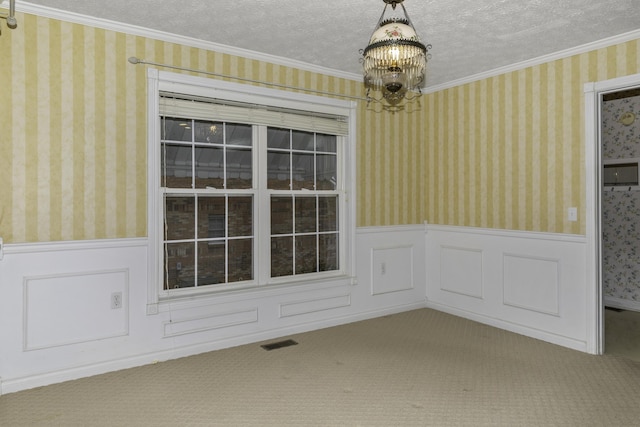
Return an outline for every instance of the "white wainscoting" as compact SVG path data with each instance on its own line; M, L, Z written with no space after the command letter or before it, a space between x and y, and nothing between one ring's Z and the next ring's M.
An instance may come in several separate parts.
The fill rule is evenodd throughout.
M426 237L427 306L494 326L582 351L587 351L588 329L586 265L586 238L582 236L428 225Z
M64 274L25 277L23 306L24 320L24 350L44 349L48 347L100 340L128 334L128 301L129 269L124 269L99 271L80 271ZM111 299L114 292L120 295L120 307L111 309Z
M163 303L157 314L147 314L147 239L128 239L4 245L0 268L0 392L7 393L63 381L238 345L278 338L288 335L418 308L425 307L424 225L364 228L356 230L355 255L356 277L285 286L213 294ZM110 308L113 293L122 293L122 308Z

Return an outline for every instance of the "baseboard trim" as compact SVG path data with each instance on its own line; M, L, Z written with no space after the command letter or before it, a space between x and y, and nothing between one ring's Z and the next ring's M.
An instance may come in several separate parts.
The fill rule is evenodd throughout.
M179 348L174 350L168 350L150 353L63 370L26 377L0 381L0 395L82 378L161 362L199 354L288 336L370 319L417 309L425 308L424 302L419 302L363 312L316 322L312 322L222 340Z
M615 308L640 312L640 302L636 301L618 298L605 296L604 299L604 306Z
M511 332L565 347L582 352L587 352L587 342L567 337L554 334L506 321L455 308L447 305L426 301L426 307L464 318Z

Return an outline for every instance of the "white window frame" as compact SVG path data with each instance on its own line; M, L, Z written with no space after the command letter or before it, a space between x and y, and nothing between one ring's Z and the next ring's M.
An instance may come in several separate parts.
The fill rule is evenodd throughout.
M203 298L214 298L220 295L249 290L287 292L288 287L295 286L294 292L302 285L317 287L356 283L355 261L356 199L356 149L355 145L356 125L356 102L304 94L175 73L149 68L147 72L147 117L148 127L147 158L148 242L147 314L156 314L166 309L178 298L188 297L198 302ZM163 289L162 253L161 249L163 208L162 197L160 191L160 114L159 101L161 92L169 92L293 110L346 117L348 121L348 135L343 137L341 157L338 167L343 178L340 190L343 194L339 211L340 237L339 271L326 273L270 278L270 259L259 254L269 254L270 239L261 237L264 233L258 230L269 229L270 215L257 211L266 202L256 200L254 205L255 213L254 253L259 262L253 285L249 287L207 286L185 293L171 293ZM256 197L269 199L271 192L262 190Z

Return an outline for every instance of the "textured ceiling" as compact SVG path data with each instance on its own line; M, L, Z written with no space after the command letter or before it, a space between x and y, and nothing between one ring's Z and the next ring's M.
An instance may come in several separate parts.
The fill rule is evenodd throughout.
M293 0L183 0L179 1L149 0L36 0L28 3L180 35L300 61L355 74L361 74L359 50L365 47L384 6L383 0L315 1ZM621 34L640 29L640 8L636 0L405 0L404 4L422 41L432 46L426 86L437 85ZM17 9L26 2L16 0Z

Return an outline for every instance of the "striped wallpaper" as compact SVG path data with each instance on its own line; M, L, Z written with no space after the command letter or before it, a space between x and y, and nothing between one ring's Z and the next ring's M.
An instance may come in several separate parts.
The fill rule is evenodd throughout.
M17 13L18 29L3 31L0 38L2 89L0 109L0 234L7 243L135 237L146 237L146 67L130 64L126 59L132 56L155 62L324 91L357 95L363 93L359 82L332 77L214 52L27 14Z
M8 243L134 237L146 237L146 67L128 64L127 57L136 56L146 60L315 90L363 95L360 82L142 37L26 14L17 13L19 28L1 32L0 163L0 235ZM417 107L401 113L379 112L364 102L359 103L357 145L357 226L370 226L430 223L566 233L584 233L584 213L577 223L566 222L566 207L577 206L579 214L585 211L582 83L640 72L638 40L425 95Z
M427 190L424 215L430 223L519 230L585 234L584 105L583 89L586 82L604 80L640 72L640 40L633 41L504 74L434 93L425 96L426 107L422 119L427 127L425 142L427 146L424 164L427 170ZM578 207L579 221L570 223L567 219L568 207Z

